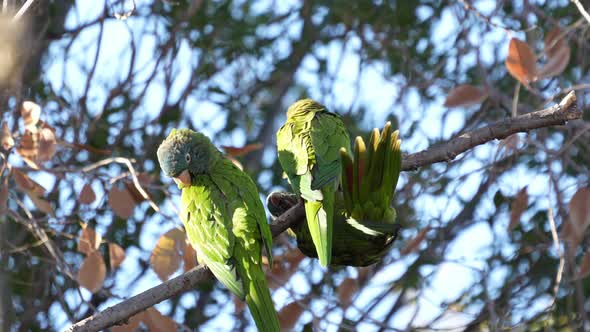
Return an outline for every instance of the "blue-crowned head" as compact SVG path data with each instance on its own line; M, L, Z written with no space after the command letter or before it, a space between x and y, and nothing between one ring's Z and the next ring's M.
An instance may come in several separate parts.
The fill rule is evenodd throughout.
M175 179L186 185L190 184L191 178L197 175L208 173L214 163L219 159L220 153L206 136L188 129L173 129L167 138L162 142L157 151L158 160L162 169L166 175Z

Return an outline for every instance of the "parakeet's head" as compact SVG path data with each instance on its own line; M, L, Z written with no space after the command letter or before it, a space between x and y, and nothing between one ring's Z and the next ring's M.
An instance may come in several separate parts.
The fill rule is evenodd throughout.
M326 110L325 106L317 102L312 99L303 99L296 102L289 107L287 111L287 118L290 119L290 118L304 116L309 115L313 116L313 114L317 112L321 112Z
M166 175L173 178L177 183L181 183L185 185L190 185L192 179L195 175L208 173L212 166L220 158L220 153L206 136L200 133L187 129L173 129L167 138L162 142L157 151L158 160L162 169Z

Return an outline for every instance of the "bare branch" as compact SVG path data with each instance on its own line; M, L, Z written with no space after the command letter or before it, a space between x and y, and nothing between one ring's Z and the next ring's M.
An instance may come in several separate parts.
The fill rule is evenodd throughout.
M577 109L575 92L572 91L557 105L538 111L497 122L486 127L465 133L445 143L414 154L406 155L402 163L403 170L414 170L420 167L443 161L451 161L458 155L484 143L497 139L502 139L518 132L525 132L534 129L565 124L568 121L581 118L583 113ZM121 323L133 315L171 297L178 295L187 290L194 288L196 284L213 277L205 267L197 267L184 274L161 284L70 326L66 331L97 331ZM275 220L270 227L274 238L292 225L303 218L304 210L301 201Z

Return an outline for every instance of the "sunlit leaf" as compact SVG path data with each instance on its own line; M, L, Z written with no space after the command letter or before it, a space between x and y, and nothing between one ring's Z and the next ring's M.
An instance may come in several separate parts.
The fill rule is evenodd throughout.
M83 204L90 204L94 202L96 198L96 196L90 184L85 184L82 189L79 195L79 202Z
M254 151L261 149L264 146L260 143L252 143L254 144L249 144L242 147L238 147L222 146L228 156L237 157L243 156Z
M42 128L38 134L38 146L36 160L41 161L46 161L51 159L55 153L56 149L56 139L53 130L46 128Z
M484 89L468 84L463 84L465 85L460 85L452 89L447 96L444 105L446 107L451 107L468 106L479 103L486 99L488 95Z
M79 270L77 275L77 279L80 285L85 288L94 293L101 289L103 283L106 276L106 266L102 256L99 251L93 251L87 256Z
M400 254L402 255L406 255L418 250L420 244L422 243L426 236L428 231L431 229L428 225L427 227L423 228L416 236L416 237L408 242L404 248L400 250Z
M186 243L183 257L184 267L184 272L185 272L197 266L197 254L194 248L188 243Z
M537 78L536 56L528 45L524 42L513 37L510 41L507 59L506 58L505 64L510 74L528 88L530 83L534 82Z
M143 321L148 328L152 332L158 332L177 331L177 327L175 322L169 317L163 315L155 308L151 307L146 310L146 314L143 318Z
M510 219L508 227L509 232L513 230L520 222L522 214L525 212L528 206L528 196L527 187L525 186L518 192L514 200L511 205L510 214Z
M38 196L44 195L46 191L42 186L33 180L25 173L16 168L12 167L12 173L13 177L17 185L21 190L26 192L29 191Z
M135 332L140 326L140 324L146 315L146 311L142 311L132 316L127 320L127 324L113 326L109 329L113 332Z
M6 122L4 122L0 131L0 145L2 149L7 150L11 149L14 145L15 143L11 133Z
M294 327L303 312L303 307L297 302L291 302L285 306L278 312L278 316L282 332L283 331L291 331Z
M358 281L353 278L347 278L341 282L337 289L338 296L340 305L344 308L346 308L351 304L353 295L357 292L358 288Z
M134 208L136 203L132 196L126 188L119 189L117 186L113 185L110 190L108 196L108 203L109 205L116 215L123 219L127 219L132 216Z
M111 269L115 269L115 268L119 267L124 260L126 256L125 251L122 247L115 243L108 243L109 255L109 260Z
M78 240L78 251L87 255L98 249L102 240L102 236L96 232L93 228L89 227L84 223L82 226L82 231Z
M186 243L186 236L184 232L177 228L173 228L160 237L150 256L150 264L155 272L162 281L167 280L172 274L178 270L183 259Z
M35 103L31 101L24 101L21 108L21 118L23 119L24 123L26 129L32 132L36 132L36 125L39 120L41 112L40 106Z
M577 278L580 279L584 278L590 275L590 251L586 251L586 252L582 260L578 271Z

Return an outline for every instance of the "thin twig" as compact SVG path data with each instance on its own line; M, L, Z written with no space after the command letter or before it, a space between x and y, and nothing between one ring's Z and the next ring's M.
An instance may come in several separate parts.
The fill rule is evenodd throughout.
M554 292L554 296L551 303L548 307L552 307L556 300L560 285L561 280L562 278L565 261L563 253L561 249L559 240L554 219L552 208L549 203L548 212L548 218L552 236L554 246L557 253L559 257L559 265L557 273L555 280Z
M12 21L15 21L19 19L28 9L34 1L35 0L27 0L15 15L12 19Z
M590 15L585 9L581 3L580 4L579 0L572 0L572 1L577 7L580 12L583 16L588 22L590 25Z

